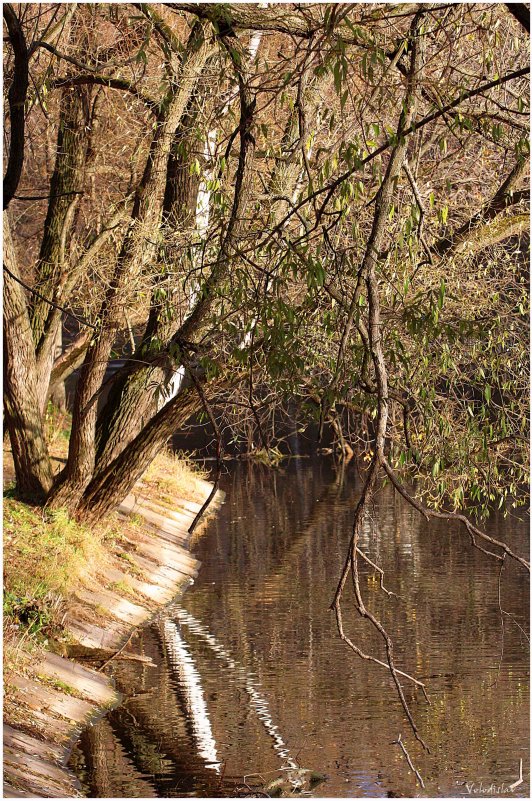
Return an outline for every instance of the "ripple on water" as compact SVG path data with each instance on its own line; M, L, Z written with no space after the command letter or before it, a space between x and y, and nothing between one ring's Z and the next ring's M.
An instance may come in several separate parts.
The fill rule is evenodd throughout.
M98 733L74 752L78 770L93 796L124 797L232 795L245 774L250 785L270 781L298 765L328 776L312 794L331 797L447 796L468 795L465 783L506 788L517 779L520 758L524 759L524 782L512 795L528 796L528 646L520 628L505 614L504 649L498 599L498 565L474 550L458 528L442 520L429 525L387 488L379 493L363 532L361 548L385 570L385 585L400 598L385 597L370 569L361 564L361 585L368 608L382 619L394 637L396 665L426 682L432 702L427 706L420 692L404 681L405 695L432 754L426 756L412 738L386 669L359 660L339 640L329 607L346 551L358 480L350 469L343 485L325 459L275 471L238 464L225 479L227 501L195 548L202 565L199 577L180 603L170 606L140 638L139 650L154 659L156 668L136 663L115 665L117 684L129 697L125 705L92 729ZM503 572L501 603L528 632L528 582L520 570L509 567ZM382 638L352 610L348 591L344 604L345 628L366 652L385 659ZM522 550L528 525L494 517L489 530ZM417 786L395 741L400 733L425 781L425 792Z

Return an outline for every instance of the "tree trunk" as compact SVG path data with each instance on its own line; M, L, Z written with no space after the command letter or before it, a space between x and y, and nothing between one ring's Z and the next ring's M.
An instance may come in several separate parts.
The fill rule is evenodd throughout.
M163 289L168 295L172 290L169 278L163 274L156 277L153 289L149 316L142 342L134 356L134 361L127 364L117 374L104 407L98 417L97 430L97 471L104 470L134 438L145 424L157 411L157 387L163 387L168 371L160 367L150 367L142 363L153 351L152 341L166 342L173 328L173 320L167 318L165 313L168 300L163 303L159 296ZM192 97L188 110L176 131L167 164L166 181L163 205L163 221L173 230L188 228L192 231L200 177L191 173L189 159L197 147L197 139L192 133L199 109L199 97ZM170 254L166 257L171 260Z
M172 322L165 319L154 291L148 323L141 348L136 356L137 362L124 367L117 377L98 422L97 471L105 469L138 433L142 424L156 412L155 392L168 380L168 368L141 365L142 360L150 357L150 343L154 337L160 342L167 342L172 330ZM189 110L176 133L168 163L163 215L167 224L176 229L195 223L193 211L197 208L199 180L189 174L187 154L197 149L197 140L194 135L193 127L198 111L198 99L192 99ZM278 158L270 178L271 193L291 196L296 189L301 167L300 151L296 144L303 133L300 129L300 115L297 107L290 116L283 141L286 152L295 151L292 159ZM310 131L315 124L317 113L321 103L321 92L331 80L328 75L305 89L303 100ZM237 240L244 212L245 193L239 192L237 200L240 204L235 217L237 224L232 236ZM194 331L185 320L186 339L197 338L205 315L199 315L196 307L198 328ZM273 214L273 225L277 224L286 212L286 204L278 201ZM252 158L247 140L244 146L246 166ZM252 121L243 114L241 125L248 127ZM211 302L206 298L198 304L201 310ZM227 260L220 275L220 281L227 272ZM247 165L242 174L246 177L250 169ZM250 61L255 58L256 50L250 54Z
M3 295L4 309L4 393L6 422L12 448L17 484L20 493L36 501L43 500L52 483L52 472L43 429L43 420L36 392L36 367L32 333L24 290L17 281L18 273L13 244L6 212L4 212L4 264L11 274L5 271Z
M91 337L90 331L86 329L76 339L72 341L64 351L57 355L50 375L49 390L50 398L59 391L60 386L64 387L64 382L83 362L85 357L85 353L89 345Z
M48 385L45 404L48 400L52 403L54 407L61 411L66 411L66 392L64 382L64 380L57 379L52 386L51 384L51 380L48 381ZM53 362L54 366L57 360L62 354L62 330L59 328L56 336L52 352ZM51 371L53 373L53 365Z
M38 279L36 287L42 295L53 301L63 272L76 208L83 190L88 139L86 131L89 122L88 115L90 87L78 87L62 91L60 102L60 115L57 140L55 165L50 186L50 197L37 267ZM33 303L31 318L37 352L42 347L46 323L50 316L50 305L36 296Z
M192 416L203 408L201 398L193 386L183 390L155 415L136 437L107 468L96 475L87 488L76 512L85 520L98 520L114 509L123 500L143 474L174 432L185 424ZM224 378L211 382L207 389L211 398L235 382L235 377Z
M89 145L90 87L67 89L62 92L55 166L51 181L51 197L48 207L37 268L38 278L36 287L43 298L35 297L32 308L31 319L36 349L38 384L37 390L42 409L48 395L49 380L55 356L55 346L60 333L62 316L60 311L46 302L45 298L55 303L60 303L62 283L69 268L70 241L75 224L76 211L79 205L85 181L86 158Z
M96 453L96 428L98 396L128 296L134 291L135 280L143 268L153 260L156 249L155 241L161 219L167 164L174 133L189 101L191 94L211 49L211 45L206 39L206 24L196 24L191 32L181 64L181 70L163 103L151 144L143 176L136 194L131 223L118 258L114 274L99 315L100 333L88 350L81 372L74 406L72 428L67 464L50 496L50 504L55 507L65 505L75 509L93 475Z

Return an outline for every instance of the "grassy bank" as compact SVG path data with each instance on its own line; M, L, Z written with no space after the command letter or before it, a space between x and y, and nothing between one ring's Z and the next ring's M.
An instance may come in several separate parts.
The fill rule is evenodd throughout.
M139 575L127 544L139 524L134 515L127 517L115 513L96 526L89 527L69 517L65 511L51 511L18 500L14 483L10 450L4 447L4 479L8 482L4 490L3 509L4 541L4 669L7 674L27 670L44 646L62 652L69 639L62 624L80 587L90 587L95 574L104 567L118 564ZM185 457L162 451L142 479L143 492L170 510L176 499L198 501L197 479L205 476ZM60 470L68 447L69 417L50 412L48 416L47 431L54 464Z
M199 564L188 549L190 525L213 487L188 459L163 451L121 504L120 508L99 524L89 526L69 517L65 510L51 510L22 501L17 497L11 453L4 443L4 724L4 777L6 797L78 797L81 790L67 764L72 743L97 715L121 701L111 682L102 671L113 660L146 660L133 646L136 630L150 619L162 605L171 602L197 575ZM64 465L68 445L69 419L50 412L47 421L49 447L56 471ZM211 508L211 514L221 502L220 494Z

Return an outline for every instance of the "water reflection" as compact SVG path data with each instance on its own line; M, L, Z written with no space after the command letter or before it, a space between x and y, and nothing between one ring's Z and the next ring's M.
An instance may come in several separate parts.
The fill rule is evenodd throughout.
M177 625L172 621L166 618L162 620L162 632L169 663L177 674L179 686L183 689L185 697L185 704L187 719L191 722L193 735L199 756L205 760L206 765L219 772L219 762L208 711L201 685L201 678L195 666L194 661Z
M141 663L114 664L118 686L130 695L126 704L93 729L75 755L78 769L92 796L150 797L195 795L212 797L230 795L244 775L259 773L268 782L295 764L327 774L327 780L313 794L332 797L429 796L468 796L465 782L506 787L518 778L519 758L523 758L525 782L512 794L528 796L528 646L521 630L506 618L503 651L498 600L498 564L472 549L460 529L443 520L428 524L387 487L378 492L360 544L366 554L385 569L385 585L399 597L385 597L371 568L361 563L361 585L367 607L382 620L395 641L397 667L426 682L432 703L429 707L416 687L405 683L405 693L421 731L433 751L429 757L413 742L386 669L362 662L339 641L329 607L345 553L359 481L354 466L348 469L344 482L327 461L304 460L275 472L252 465L234 465L225 479L226 503L195 550L203 564L195 586L139 638L138 653L151 657L156 667ZM527 630L528 580L517 567L507 564L502 577L502 606ZM376 633L349 606L347 593L344 614L346 630L365 652L384 658L383 643ZM524 554L527 525L495 516L490 530ZM400 732L427 788L420 792L395 741Z
M240 680L250 700L250 705L272 739L273 748L282 760L282 769L288 768L297 769L298 765L291 757L277 726L272 719L267 699L261 693L253 676L247 673L231 656L226 650L208 631L204 626L178 604L173 604L166 614L175 614L181 623L187 626L195 638L199 638L208 644L214 654L231 672L237 681ZM165 620L165 625L169 624Z

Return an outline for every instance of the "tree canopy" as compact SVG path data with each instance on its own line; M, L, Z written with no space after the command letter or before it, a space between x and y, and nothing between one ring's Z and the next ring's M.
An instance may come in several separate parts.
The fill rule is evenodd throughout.
M6 153L4 185L4 410L21 493L90 520L106 514L123 499L171 435L201 411L221 441L221 428L229 427L269 454L278 444L276 422L282 414L333 432L342 452L363 455L367 467L346 562L333 604L342 637L341 595L351 573L358 610L383 634L389 667L414 731L386 632L365 608L358 584L358 537L366 505L378 481L385 478L424 515L459 516L473 544L503 562L508 555L527 568L526 560L478 528L470 515L524 502L528 474L528 208L529 12L523 4L69 4L4 4ZM47 401L74 371L77 375L68 458L60 474L53 476L42 421Z
M276 445L272 419L290 402L301 418L332 426L343 447L365 448L371 456L380 424L389 469L407 469L430 506L458 510L467 499L483 511L519 497L526 475L527 291L528 36L517 5L250 5L227 4L5 5L6 124L9 140L4 185L5 229L6 409L20 489L40 494L51 502L99 515L112 507L140 475L162 442L193 413L215 398L227 424L251 427L257 445ZM49 393L74 369L79 369L68 465L53 482L40 422ZM122 368L106 379L107 367L125 330L142 332L132 340ZM63 325L73 332L64 349L57 347Z

